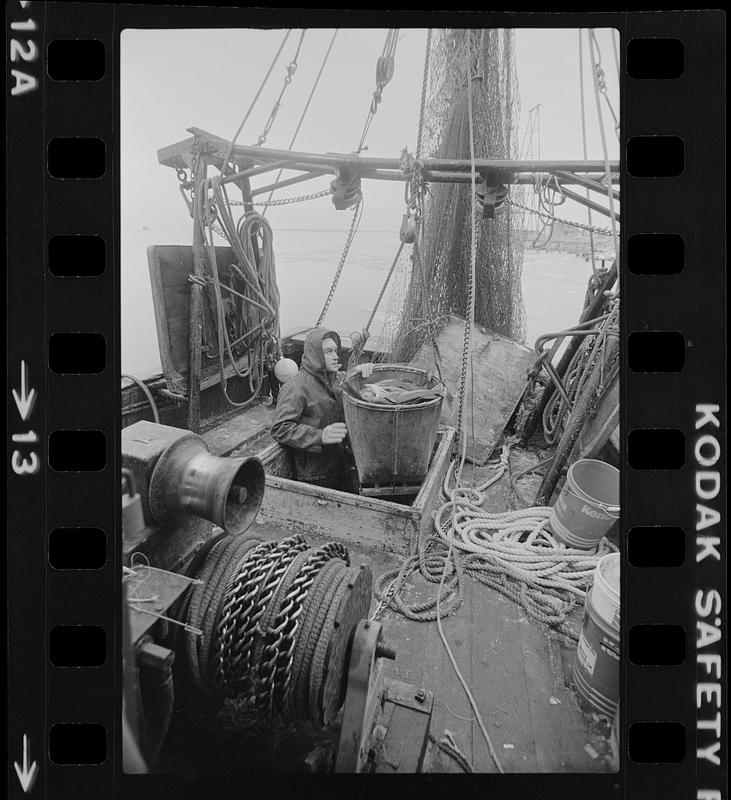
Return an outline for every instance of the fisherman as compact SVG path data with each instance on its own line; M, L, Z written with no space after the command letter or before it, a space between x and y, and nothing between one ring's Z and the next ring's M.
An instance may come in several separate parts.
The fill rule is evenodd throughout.
M295 480L346 491L357 492L357 480L353 458L346 444L347 429L345 424L342 396L342 383L345 377L339 360L340 338L336 332L314 327L306 336L300 371L281 387L271 429L272 436L278 442L289 449L293 456ZM354 369L367 379L372 373L374 364L365 362Z

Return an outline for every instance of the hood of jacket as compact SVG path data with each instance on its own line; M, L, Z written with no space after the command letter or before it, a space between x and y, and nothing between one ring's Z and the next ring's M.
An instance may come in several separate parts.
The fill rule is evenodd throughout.
M325 368L325 361L322 344L323 340L329 338L333 339L340 350L341 345L341 341L337 332L323 328L315 328L309 331L305 339L303 356L301 364L301 368L323 381L330 387L335 376L328 374Z

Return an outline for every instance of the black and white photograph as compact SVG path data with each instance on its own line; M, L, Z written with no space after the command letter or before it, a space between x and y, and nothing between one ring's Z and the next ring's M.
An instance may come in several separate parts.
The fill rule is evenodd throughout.
M121 436L123 769L136 774L217 775L234 767L243 773L615 773L619 770L620 688L620 129L620 34L614 28L252 28L238 28L123 29L119 40Z

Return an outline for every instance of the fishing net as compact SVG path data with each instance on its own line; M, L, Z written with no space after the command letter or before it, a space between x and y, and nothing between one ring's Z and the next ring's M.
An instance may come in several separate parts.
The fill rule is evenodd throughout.
M513 30L463 30L443 29L434 31L430 53L428 95L424 116L422 157L470 159L470 140L467 91L467 37L470 36L473 121L475 158L518 159L518 134L519 100L515 62ZM467 183L430 183L424 206L421 246L412 250L411 259L404 259L394 276L390 302L382 335L394 361L410 361L430 334L430 329L451 313L467 316L471 242L471 185ZM505 202L492 219L477 218L476 323L522 343L526 331L521 282L523 245L521 235L522 215ZM522 201L522 186L509 186L509 197Z

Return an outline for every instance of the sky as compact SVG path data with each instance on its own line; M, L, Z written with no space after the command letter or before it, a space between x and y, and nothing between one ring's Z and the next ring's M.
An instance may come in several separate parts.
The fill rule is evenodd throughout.
M187 230L191 222L182 200L174 170L157 164L157 149L189 137L186 128L195 126L230 140L261 83L285 31L240 28L199 30L124 30L121 40L121 182L123 259L126 235L143 227ZM578 29L516 29L516 64L522 113L517 128L522 142L530 108L541 103L541 158L583 158L579 96ZM375 63L383 48L386 29L340 29L322 78L294 147L301 151L349 153L356 149L375 85ZM404 146L415 151L426 34L424 29L400 29L393 79L386 87L368 137L368 156L399 157ZM265 146L286 149L334 31L326 29L308 29L303 42L297 68ZM365 202L360 230L398 230L403 212L403 184L364 180ZM329 198L312 202L271 209L266 214L274 228L347 229L352 214L335 211ZM294 30L238 141L244 144L256 143L282 86L286 66L297 48L300 31ZM611 30L596 31L607 82L607 95L619 115L618 79ZM586 65L584 72L589 159L602 159L602 147L590 71ZM618 142L606 102L602 106L610 158L618 159ZM328 187L327 177L282 190L281 196L305 194ZM569 201L561 207L561 215L585 222L587 212ZM586 37L583 56L588 65Z

